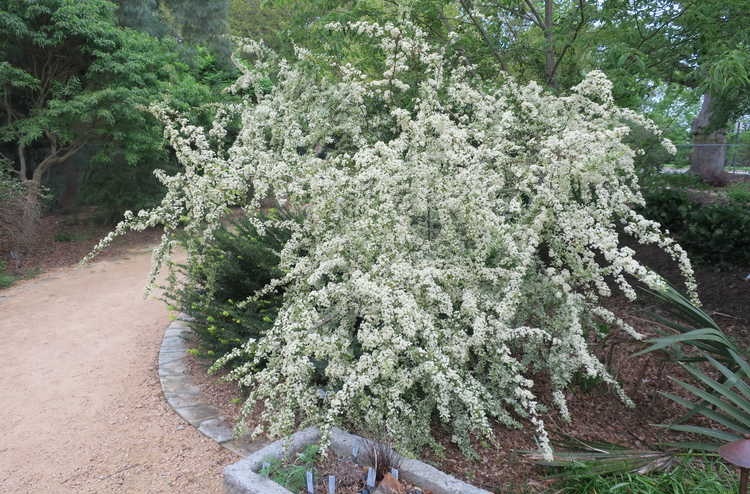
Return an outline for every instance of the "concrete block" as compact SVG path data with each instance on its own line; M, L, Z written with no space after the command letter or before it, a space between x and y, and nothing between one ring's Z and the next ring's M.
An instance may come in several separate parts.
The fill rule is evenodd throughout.
M181 417L195 427L199 427L202 422L208 419L218 418L216 409L208 404L202 403L191 405L192 406L179 407L174 409Z
M320 431L315 428L309 428L272 443L224 469L225 489L226 494L291 494L291 492L257 473L268 458L279 458L295 454L306 446L320 440ZM490 492L470 485L418 460L403 459L399 471L399 477L423 489L431 491L435 494L491 494ZM364 438L334 427L331 432L331 448L338 457L350 457L353 447L362 445L368 441Z
M223 419L217 418L215 419L209 419L202 422L198 428L199 431L220 444L233 439L233 430Z

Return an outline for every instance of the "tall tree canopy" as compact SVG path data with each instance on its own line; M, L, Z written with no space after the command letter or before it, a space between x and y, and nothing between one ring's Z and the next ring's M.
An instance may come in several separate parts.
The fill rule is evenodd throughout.
M504 71L521 80L536 80L555 90L563 90L577 84L587 71L603 69L614 82L614 95L618 103L637 109L654 108L653 102L668 91L689 101L701 94L702 106L692 123L692 170L707 180L720 179L725 157L725 129L729 123L750 110L750 5L747 0L681 0L413 0L398 2L383 0L279 0L268 2L253 0L233 0L233 11L253 14L232 23L245 34L266 34L250 19L267 19L270 12L284 33L299 43L320 43L320 37L309 35L316 27L331 20L352 19L387 21L408 14L437 42L444 40L449 31L460 35L459 47L485 77Z
M212 98L212 89L196 79L202 76L184 61L175 41L168 38L160 40L140 32L118 26L115 4L104 0L42 0L34 2L11 0L0 11L0 102L2 109L0 124L0 151L14 163L19 179L25 183L30 194L38 194L48 174L85 148L92 163L114 163L123 166L147 165L146 174L168 159L162 139L162 127L145 108L152 103L166 99L183 108L198 106Z
M192 45L205 45L228 60L230 45L227 37L228 31L229 0L119 0L118 16L122 24L158 36L169 34L175 36L183 42Z

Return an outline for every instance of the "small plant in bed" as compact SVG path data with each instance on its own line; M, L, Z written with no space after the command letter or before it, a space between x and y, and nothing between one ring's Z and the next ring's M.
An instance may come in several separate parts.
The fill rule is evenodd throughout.
M330 449L323 455L318 444L309 445L292 457L283 459L269 458L262 467L259 473L267 477L296 494L307 494L311 492L325 494L429 494L430 490L424 490L400 480L398 470L401 458L388 444L371 441L366 441L355 447L351 457L337 457Z

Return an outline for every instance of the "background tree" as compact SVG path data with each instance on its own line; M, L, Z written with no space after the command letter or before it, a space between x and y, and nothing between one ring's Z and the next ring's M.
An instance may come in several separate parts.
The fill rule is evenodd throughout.
M204 56L204 62L191 65L186 63L176 41L169 38L160 39L118 26L115 4L105 1L44 0L37 2L10 0L0 12L0 102L2 109L0 124L0 150L11 162L30 199L37 202L43 187L63 164L71 170L68 180L73 188L78 187L80 166L71 166L71 158L85 155L86 167L110 165L135 168L155 184L151 173L154 167L168 164L171 158L163 143L162 127L146 108L151 103L166 99L175 105L189 108L198 107L213 98L212 87L198 79L206 77L200 72L212 63L210 56ZM127 202L136 183L126 180L112 185L113 192ZM35 212L26 221L31 226Z
M160 14L158 0L118 0L118 18L121 25L139 30L157 36L161 36L167 33L168 27L164 21Z
M726 149L726 128L732 120L747 112L750 101L750 49L750 33L747 29L750 11L746 0L711 1L623 0L611 0L602 3L602 32L607 34L598 43L599 62L607 68L607 72L617 80L629 82L619 85L621 89L631 88L640 96L648 86L660 81L681 85L702 95L701 108L692 123L692 136L691 171L708 181L722 181Z

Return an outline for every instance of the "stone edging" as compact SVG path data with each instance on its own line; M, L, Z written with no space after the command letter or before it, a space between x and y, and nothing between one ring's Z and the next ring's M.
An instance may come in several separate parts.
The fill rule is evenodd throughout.
M224 469L224 485L226 494L294 494L287 489L257 473L262 468L262 464L270 458L281 458L285 456L292 455L320 439L320 431L316 428L312 427L298 432L286 438L272 443ZM493 494L488 491L468 484L425 463L414 459L402 458L399 473L400 477L411 483L415 484L436 494ZM334 427L331 431L330 440L330 447L339 458L351 457L354 447L365 443L366 439Z
M188 316L181 314L166 329L159 353L158 366L158 373L163 393L168 404L178 415L204 435L237 454L244 457L263 447L267 443L234 438L232 426L221 412L206 400L201 390L192 380L187 368L186 362L188 346L186 341L193 332L188 325Z

